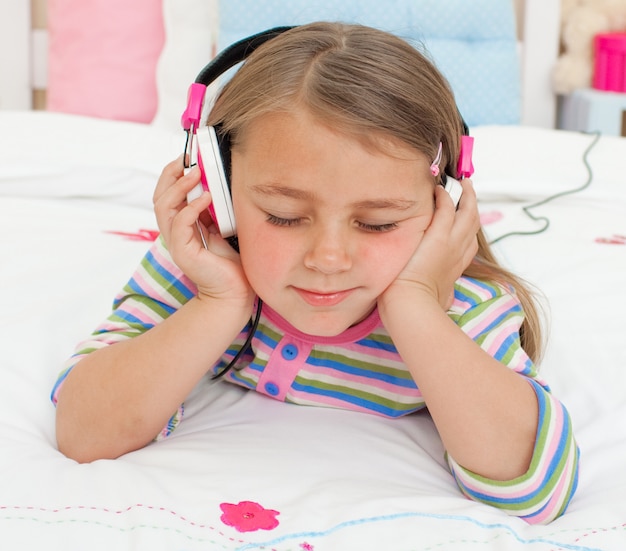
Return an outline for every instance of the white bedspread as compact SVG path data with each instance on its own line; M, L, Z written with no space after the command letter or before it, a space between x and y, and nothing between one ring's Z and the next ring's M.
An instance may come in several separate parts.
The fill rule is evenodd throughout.
M626 550L626 328L626 183L623 176L626 140L602 137L588 156L594 175L591 185L579 194L563 197L532 211L551 220L543 235L507 237L495 247L502 260L544 291L551 336L541 371L571 412L582 456L579 489L566 514L548 526L533 526L462 497L443 462L442 447L429 416L420 414L395 421L347 411L287 405L230 385L201 383L187 402L185 420L169 439L114 460L78 465L55 449L54 410L48 396L61 365L76 343L107 315L113 295L124 284L149 244L156 227L149 200L162 165L182 152L183 137L147 126L41 113L0 113L0 287L2 294L0 339L0 549L200 551L213 550L341 551L538 550ZM475 182L485 226L491 237L542 226L523 216L522 206L554 193L583 185L587 176L581 157L592 136L526 128L486 127L475 129ZM237 512L256 530L242 531L228 524Z

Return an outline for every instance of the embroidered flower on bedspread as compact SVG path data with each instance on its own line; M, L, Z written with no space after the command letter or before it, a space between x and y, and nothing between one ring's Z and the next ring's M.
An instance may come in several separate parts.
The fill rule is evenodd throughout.
M270 509L266 509L257 503L249 501L242 501L237 504L223 503L219 505L223 512L220 518L223 523L227 525L235 528L240 532L244 532L255 531L260 529L267 530L271 530L277 527L280 522L275 518L280 512Z
M626 236L614 234L610 237L599 237L595 239L595 243L606 244L611 244L626 245Z
M129 240L138 241L155 241L159 235L160 231L142 228L135 232L112 231L107 231L104 233L121 236Z
M495 223L501 220L504 216L502 212L498 211L489 211L480 213L480 222L483 226Z

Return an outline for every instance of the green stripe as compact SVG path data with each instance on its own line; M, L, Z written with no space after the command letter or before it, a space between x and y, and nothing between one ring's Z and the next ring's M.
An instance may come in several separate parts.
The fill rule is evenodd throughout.
M407 402L402 402L385 398L377 394L360 390L352 387L348 387L341 385L328 383L317 380L309 379L299 375L294 379L297 383L317 389L343 393L350 396L354 396L364 400L396 410L403 410L420 407L424 404L424 400Z
M382 343L389 346L390 345L395 347L391 338L388 334L384 333L373 333L361 340L373 341L378 343Z
M179 304L185 304L189 299L174 286L171 281L159 273L151 262L145 257L141 261L141 265L152 279L159 287L159 291L163 290L176 299ZM134 291L125 286L124 289L130 293L134 293Z
M116 305L116 310L126 311L121 307L123 303L130 299L143 306L152 312L162 320L165 319L171 315L169 311L165 307L162 302L143 295L133 293L125 297ZM114 310L109 319L122 321L123 323L128 324L128 320L118 317Z
M75 358L74 357L88 354L94 351L100 349L97 347L88 347L76 351L72 356L71 358Z
M511 511L517 511L532 508L532 506L545 500L558 484L561 477L573 453L576 454L575 444L573 440L571 420L567 417L564 426L567 444L556 466L550 474L549 478L545 480L541 490L530 499L520 503L511 503L503 504L489 499L481 500L493 506ZM500 481L492 480L462 468L464 473L470 478L493 487L506 488L522 485L534 475L541 465L542 454L546 444L550 423L544 422L539 430L536 440L533 456L528 470L524 475L508 481ZM552 407L550 400L546 400L545 418L547 422L551 417ZM567 495L571 495L575 477L573 476L569 482ZM578 460L575 456L571 472L575 472ZM559 514L566 505L568 501L567 497Z
M409 380L413 380L407 368L396 368L380 363L369 362L351 357L341 354L328 351L322 351L313 349L310 354L310 358L321 360L328 360L353 368L361 369L373 373L381 373L398 379Z
M264 336L269 338L277 343L284 337L284 334L275 330L272 326L265 324L267 323L260 322L258 326L258 330Z

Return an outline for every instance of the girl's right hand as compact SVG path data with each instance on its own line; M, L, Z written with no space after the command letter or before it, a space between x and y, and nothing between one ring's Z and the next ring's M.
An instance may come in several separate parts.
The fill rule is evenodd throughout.
M210 192L206 192L187 204L187 195L200 181L200 169L196 166L184 176L182 156L165 167L158 181L153 197L154 208L160 233L175 263L197 286L199 298L206 297L241 301L251 310L254 298L254 294L243 271L239 255L220 235L216 227L207 215L207 209L211 202ZM205 248L199 231L202 231L207 244Z

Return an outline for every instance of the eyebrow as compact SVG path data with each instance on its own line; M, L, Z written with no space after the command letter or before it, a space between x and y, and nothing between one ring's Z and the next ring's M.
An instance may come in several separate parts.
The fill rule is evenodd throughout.
M252 186L252 190L257 193L270 196L281 196L304 201L311 201L315 199L315 195L309 191L296 189L288 186L284 186L277 184L259 184ZM350 205L354 208L366 210L375 209L383 209L408 210L416 205L417 201L394 198L381 198L368 200L358 201Z

